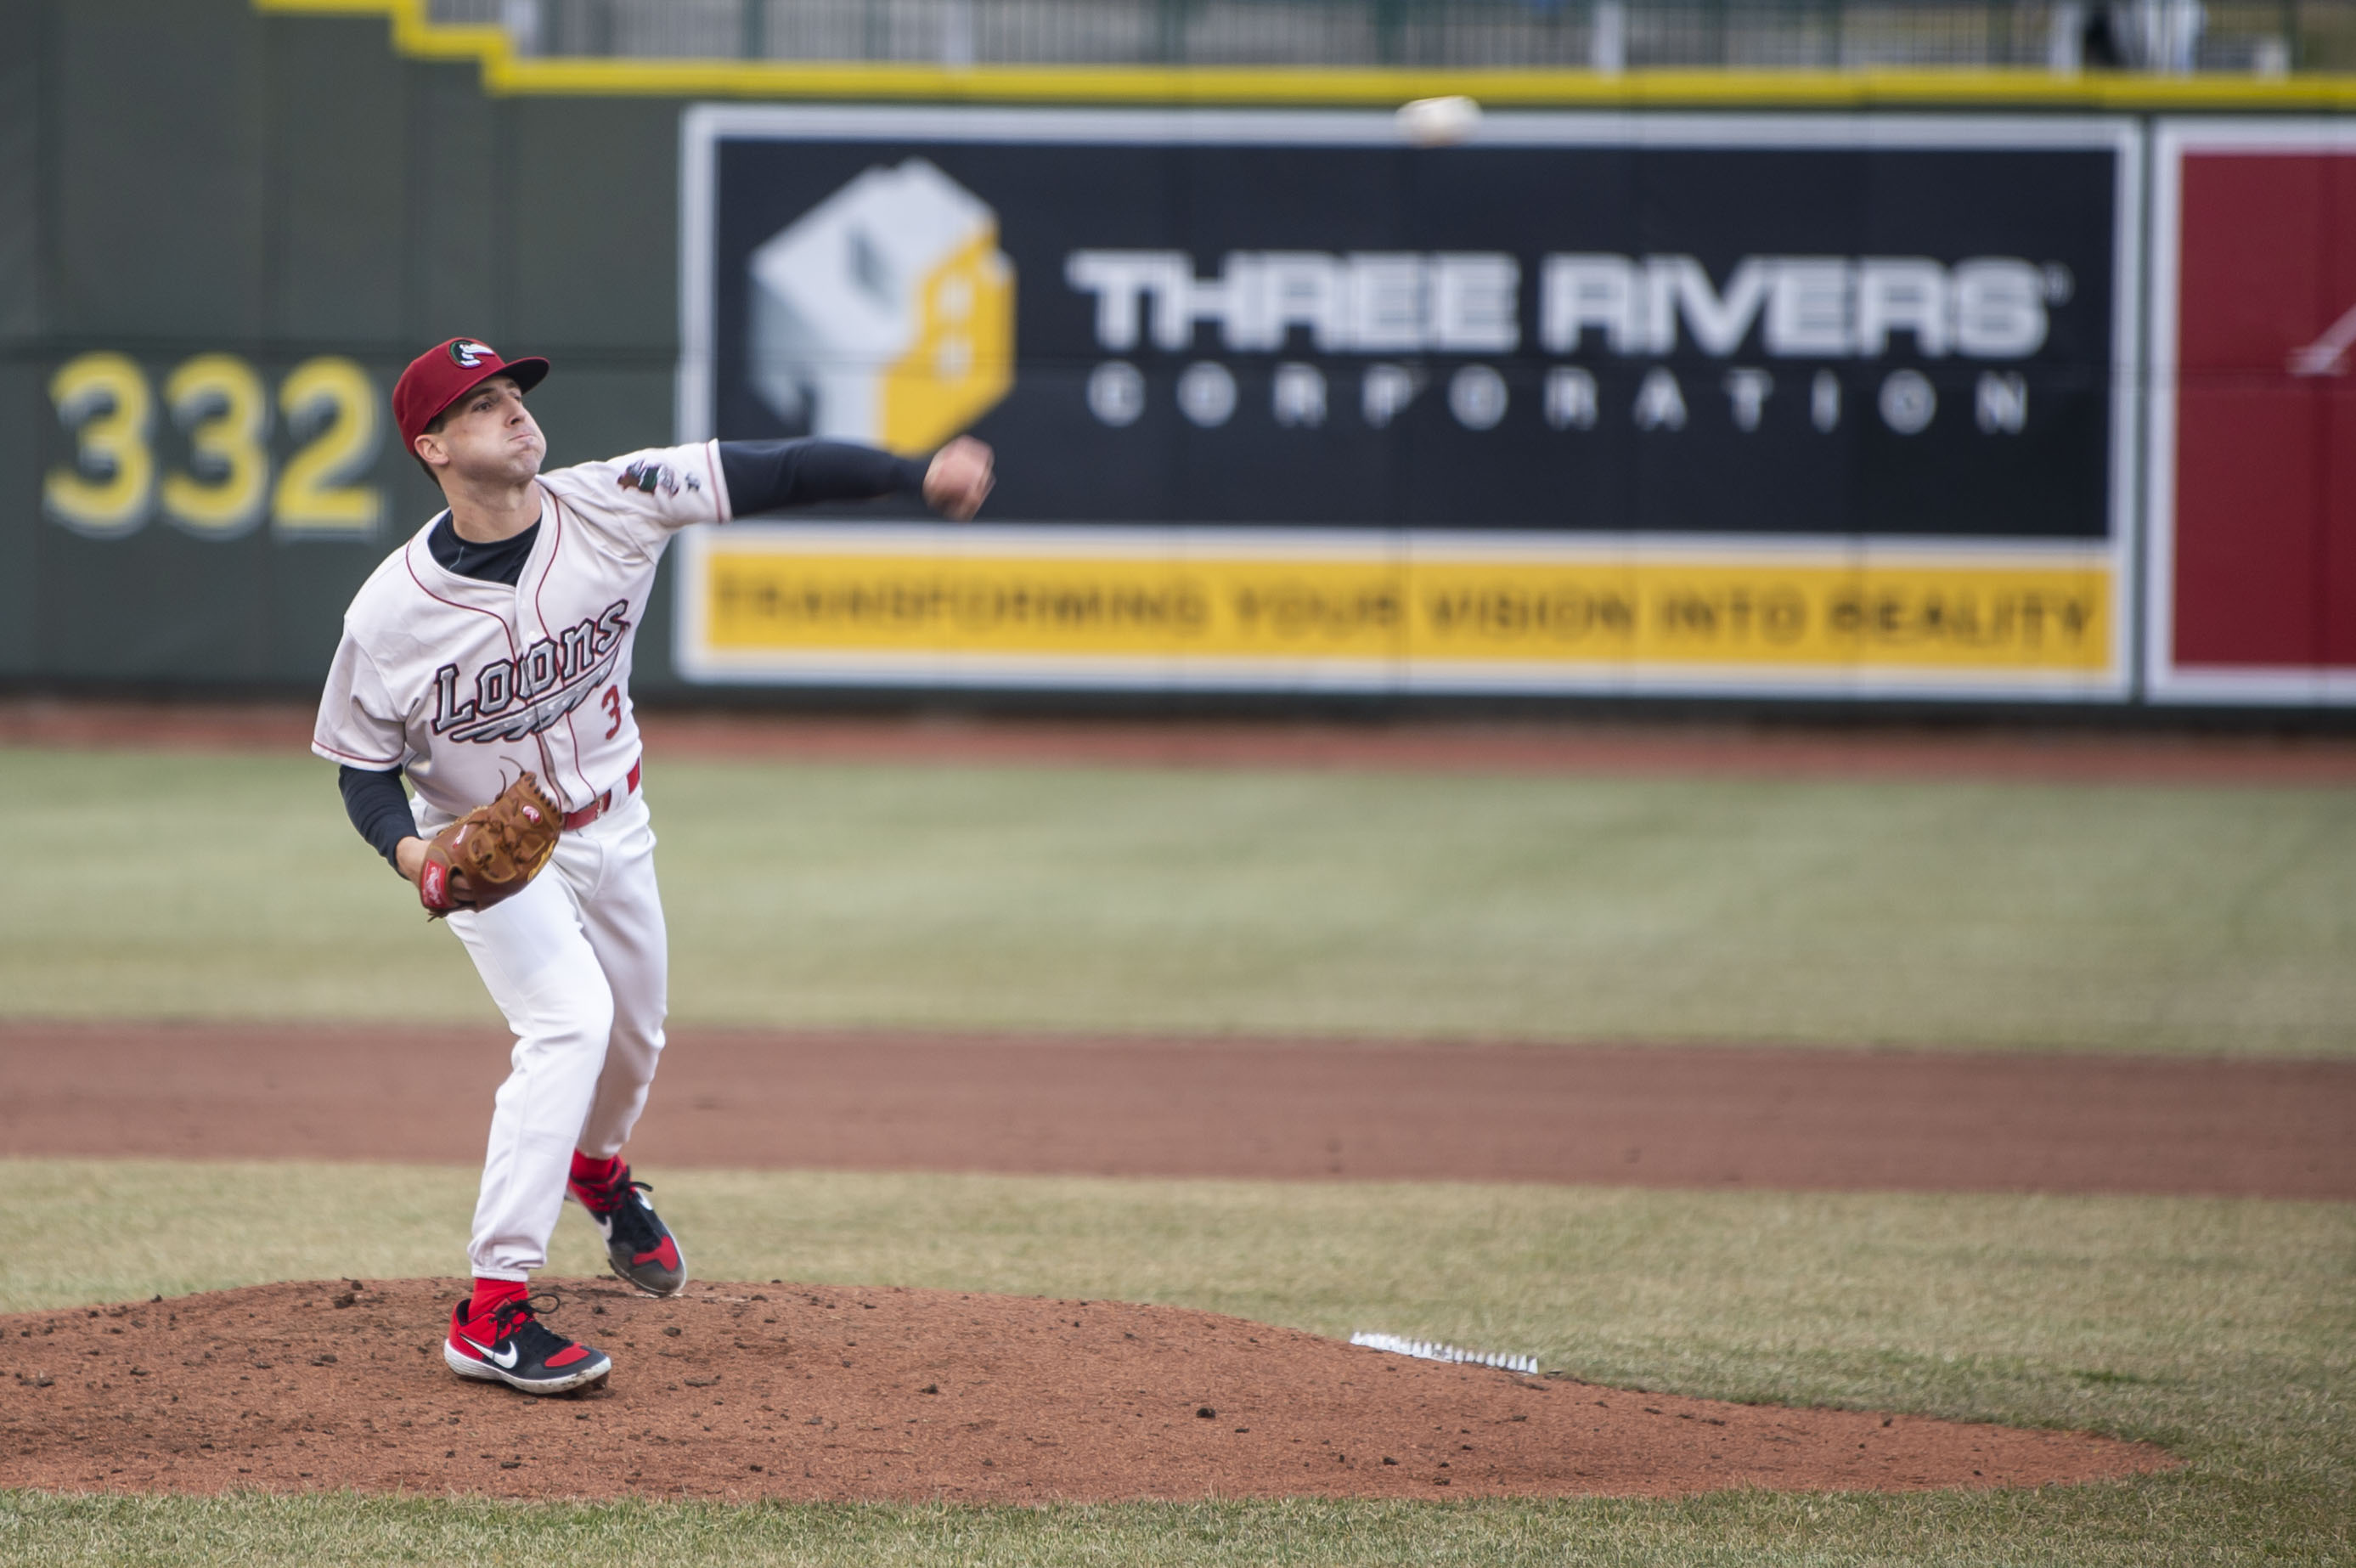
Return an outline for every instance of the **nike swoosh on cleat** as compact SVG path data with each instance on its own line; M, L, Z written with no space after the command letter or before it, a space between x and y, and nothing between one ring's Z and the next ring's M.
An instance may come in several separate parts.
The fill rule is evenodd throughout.
M503 1355L461 1334L460 1339L475 1349L494 1365L504 1370L514 1369L519 1358L519 1348L510 1346Z

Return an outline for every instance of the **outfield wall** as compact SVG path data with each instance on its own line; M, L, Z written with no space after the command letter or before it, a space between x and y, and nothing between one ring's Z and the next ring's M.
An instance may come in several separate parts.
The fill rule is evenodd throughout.
M2340 83L2087 82L2072 95L2041 77L1601 79L1565 73L1052 72L515 60L496 34L433 28L396 0L0 0L18 48L0 69L0 678L16 682L313 686L351 589L435 504L383 407L408 355L458 332L558 363L536 401L557 464L680 438L826 434L919 450L969 428L999 447L1003 480L983 527L939 528L903 509L694 532L672 553L638 644L642 693L706 686L1778 696L2308 704L2356 698L2356 489L2347 473L2347 351L2356 344L2356 142L2339 124ZM1467 145L1409 147L1387 106L1432 87L1475 91L1494 110Z

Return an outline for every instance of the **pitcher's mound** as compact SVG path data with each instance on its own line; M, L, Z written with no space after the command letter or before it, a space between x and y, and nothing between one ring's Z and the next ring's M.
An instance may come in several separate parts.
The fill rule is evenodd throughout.
M202 1492L249 1488L457 1491L521 1498L646 1495L808 1499L936 1498L1000 1502L1309 1495L1426 1498L1690 1493L1726 1487L1879 1489L2041 1485L2118 1477L2173 1464L2158 1448L2090 1436L1866 1413L1727 1404L1428 1362L1206 1313L1102 1301L1061 1301L887 1288L698 1283L679 1300L649 1301L610 1281L567 1283L552 1326L609 1352L616 1369L604 1388L541 1400L454 1378L438 1353L456 1280L273 1284L141 1305L0 1316L0 1487Z

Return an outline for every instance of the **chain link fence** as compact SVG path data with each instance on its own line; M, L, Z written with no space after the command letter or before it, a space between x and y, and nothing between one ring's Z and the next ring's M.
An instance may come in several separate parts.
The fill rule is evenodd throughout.
M1609 71L1652 68L1756 69L2008 68L2240 73L2262 76L2356 68L2355 0L431 0L436 20L499 26L530 55L978 63L1588 68Z

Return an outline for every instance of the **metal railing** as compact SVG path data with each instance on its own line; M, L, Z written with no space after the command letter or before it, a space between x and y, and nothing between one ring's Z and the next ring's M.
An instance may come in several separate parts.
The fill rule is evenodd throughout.
M430 0L435 20L500 26L521 53L538 56L976 63L1490 67L1814 69L1997 67L2257 74L2356 68L2356 0Z

